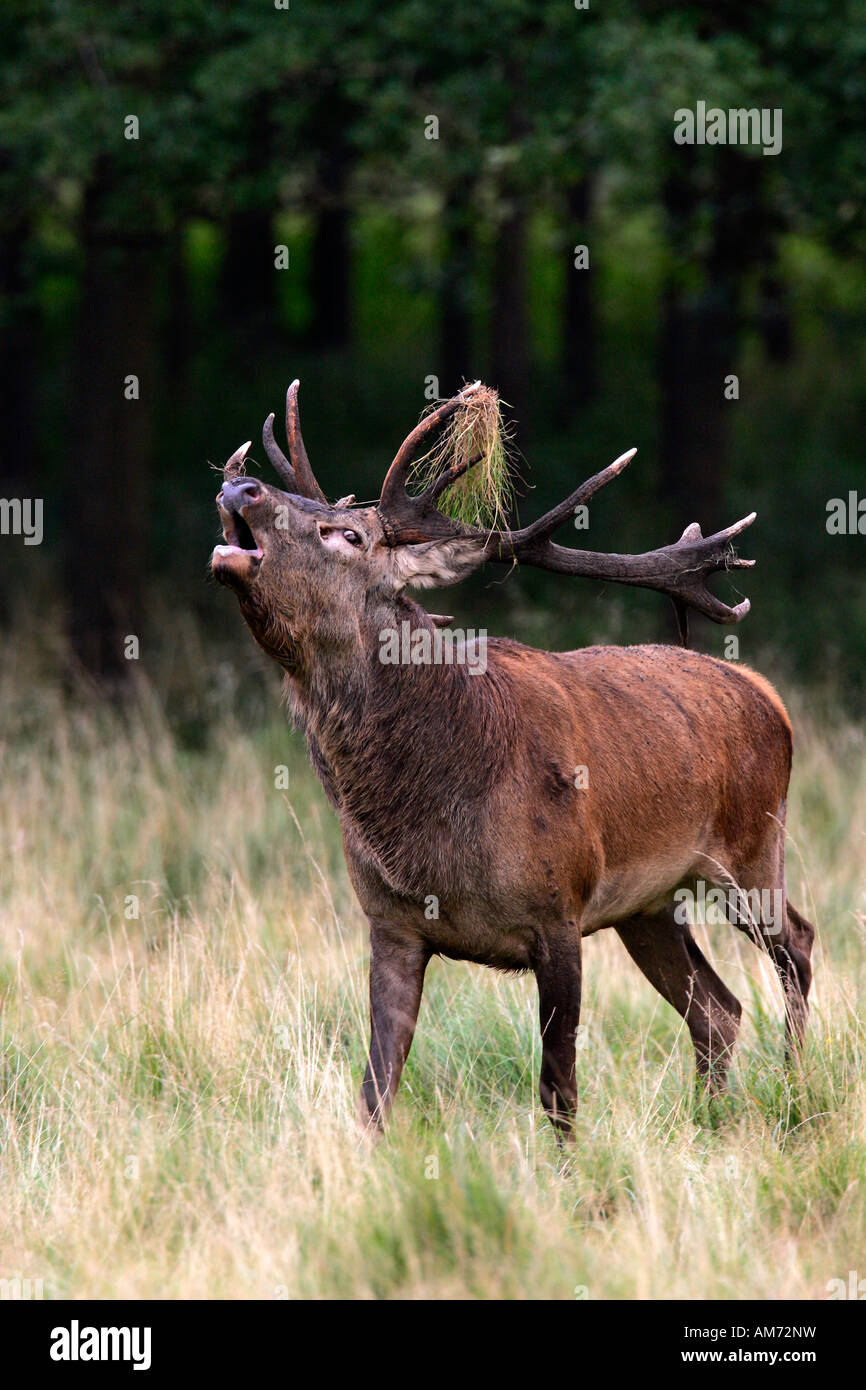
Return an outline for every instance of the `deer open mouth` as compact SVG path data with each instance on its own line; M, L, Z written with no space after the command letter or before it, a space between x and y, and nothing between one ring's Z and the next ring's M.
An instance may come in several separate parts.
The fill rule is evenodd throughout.
M231 514L227 512L223 516L223 534L228 548L237 549L253 553L262 554L250 525L240 513Z
M255 575L264 557L264 553L249 523L241 513L240 508L229 510L218 502L218 506L225 544L216 545L212 557L212 569L218 579L231 581L232 579L249 580Z

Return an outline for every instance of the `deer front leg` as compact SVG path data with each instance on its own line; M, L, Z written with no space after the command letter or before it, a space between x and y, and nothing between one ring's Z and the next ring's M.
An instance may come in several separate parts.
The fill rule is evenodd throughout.
M549 945L543 959L536 964L535 971L538 985L542 1050L540 1093L542 1103L556 1131L558 1139L571 1138L577 1099L576 1072L576 1035L579 1022L581 998L581 945L579 929L572 923L571 929L563 939Z
M365 1127L380 1131L393 1101L413 1038L423 987L424 976L430 953L426 945L414 936L403 935L376 923L371 925L370 992L371 1036L368 1062L360 1095L360 1118Z

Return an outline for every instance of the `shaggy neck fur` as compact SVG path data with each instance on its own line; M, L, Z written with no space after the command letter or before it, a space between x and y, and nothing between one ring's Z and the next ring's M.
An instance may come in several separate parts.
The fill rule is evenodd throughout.
M337 650L306 649L300 669L287 673L289 707L297 724L304 730L315 768L350 837L393 888L412 897L422 896L455 879L476 835L485 800L506 762L514 720L507 686L498 676L494 662L483 674L470 675L465 666L384 664L380 659L380 634L387 625L399 629L402 622L434 632L434 625L426 613L410 600L400 598L386 602L372 600L359 624L357 642L346 642Z

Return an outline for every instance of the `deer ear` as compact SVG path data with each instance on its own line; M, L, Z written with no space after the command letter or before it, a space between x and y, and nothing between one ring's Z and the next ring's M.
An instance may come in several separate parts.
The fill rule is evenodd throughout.
M396 546L390 552L391 573L398 591L407 585L419 588L443 587L458 582L475 569L481 561L479 542L475 538L459 537Z

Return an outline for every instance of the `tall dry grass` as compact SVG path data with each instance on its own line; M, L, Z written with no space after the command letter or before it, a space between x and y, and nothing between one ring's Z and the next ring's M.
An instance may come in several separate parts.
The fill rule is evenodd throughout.
M560 1154L536 1098L539 1052L534 984L470 966L433 962L414 1048L387 1138L373 1151L360 1142L353 1117L367 1029L364 920L349 888L333 816L270 691L238 689L232 668L205 660L192 627L124 710L61 692L50 647L22 644L0 683L0 984L3 1026L0 1065L0 1278L42 1278L47 1295L110 1297L687 1297L826 1297L828 1280L866 1271L866 975L864 971L866 788L863 730L826 708L794 700L799 752L790 809L790 894L819 925L813 1022L801 1074L785 1076L780 1006L774 971L731 929L712 928L706 950L747 1007L729 1103L708 1115L693 1096L691 1050L679 1020L638 974L611 933L586 943L586 996L578 1057L582 1100L574 1150ZM275 766L287 765L289 790L275 789Z

